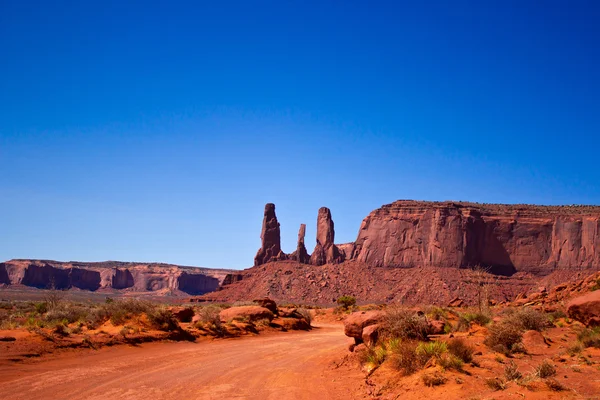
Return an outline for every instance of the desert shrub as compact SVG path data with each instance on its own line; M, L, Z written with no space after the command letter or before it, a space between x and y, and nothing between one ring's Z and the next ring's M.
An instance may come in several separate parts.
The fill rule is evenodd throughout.
M305 320L308 324L310 327L312 324L312 315L310 311L308 309L304 308L300 308L296 310Z
M198 324L211 330L215 335L220 336L224 336L226 331L220 319L221 308L215 305L211 305L200 308L197 314L199 317L199 322Z
M584 349L585 348L583 344L579 341L577 342L576 342L567 348L567 353L571 356L573 356L582 352Z
M44 317L45 320L50 322L55 321L67 321L67 323L72 323L77 321L81 319L85 319L88 313L88 309L84 307L71 303L66 302L62 302L47 311Z
M419 343L415 351L418 358L421 362L421 364L425 364L429 359L433 358L440 359L441 355L447 352L447 345L445 342L437 341L430 342L423 342Z
M512 381L520 379L522 376L521 372L518 370L518 366L515 362L511 360L505 367L504 370L504 375L507 381Z
M566 313L562 310L557 310L549 314L549 317L552 322L553 322L562 318L563 318L567 317Z
M445 309L441 307L435 306L430 306L426 308L425 313L430 319L437 320L443 320L447 318L448 316L448 311Z
M533 309L529 308L524 308L522 309L516 310L508 315L505 319L505 323L516 325L520 327L524 330L530 330L541 331L546 328L549 327L550 323L549 317L548 315Z
M506 384L503 379L499 378L489 378L485 380L486 385L491 389L495 391L503 390L506 388Z
M111 302L104 305L104 308L113 325L121 325L134 316L140 315L144 313L148 314L157 308L155 305L147 301L136 299L127 299L125 300L120 300Z
M70 333L67 325L63 322L56 324L53 330L54 333L59 335L62 336L68 336Z
M464 363L460 358L452 354L447 353L441 355L438 360L438 364L445 370L452 369L459 371L461 371L463 367Z
M44 301L47 305L48 310L51 310L57 307L64 300L65 294L63 291L55 289L53 281L51 283L51 289L46 292L44 296Z
M339 304L343 309L347 309L356 305L356 298L352 296L345 295L340 297L337 300L337 304Z
M463 362L468 363L472 362L473 359L474 349L472 346L468 345L464 339L460 338L454 338L447 343L447 347L449 352L463 361Z
M488 314L484 313L476 312L467 312L459 315L459 319L457 324L454 329L456 331L463 332L469 330L471 322L481 326L484 326L491 322L491 318Z
M493 324L490 328L487 336L484 341L487 346L494 350L505 354L509 354L518 350L517 347L520 342L521 344L522 336L522 329L518 326L504 322Z
M534 373L537 376L543 379L551 377L556 375L556 369L548 360L544 360L539 366L535 368Z
M395 337L407 340L427 340L429 325L425 316L418 315L416 312L400 307L388 307L386 313L383 325L385 334L391 338Z
M592 328L585 328L578 333L578 339L582 346L586 348L592 347L596 348L600 348L600 327L596 327Z
M357 353L359 362L366 366L370 369L374 369L383 363L387 357L387 351L385 347L378 346L376 347L367 347L361 350Z
M544 381L546 385L550 390L555 391L564 391L568 389L562 384L560 382L553 378L549 378Z
M171 311L165 308L156 308L151 311L147 314L150 322L155 327L160 330L167 331L167 332L176 330L180 328L179 324L177 320Z
M88 329L96 329L102 324L109 319L110 315L104 307L96 307L98 308L93 308L89 310L87 315L85 319L85 323Z
M48 304L45 302L37 302L39 303L35 303L35 309L38 314L45 314L48 310Z
M201 307L197 313L200 322L206 324L215 324L220 323L220 316L221 308L217 306L211 305L209 306Z
M425 385L426 386L430 387L437 386L441 385L447 382L447 378L442 374L437 371L433 373L423 374L422 379L422 380Z
M391 367L397 370L402 371L405 375L409 375L417 371L420 367L418 358L416 354L417 343L413 341L396 341L393 349L389 346L391 354L388 361Z

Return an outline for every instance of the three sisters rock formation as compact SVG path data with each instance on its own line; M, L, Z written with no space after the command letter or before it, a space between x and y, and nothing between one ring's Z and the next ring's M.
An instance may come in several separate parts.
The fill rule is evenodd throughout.
M306 228L306 224L301 224L298 235L297 250L288 255L281 250L280 239L280 226L275 213L275 204L269 203L265 205L261 236L261 246L256 255L254 261L254 266L258 266L272 261L291 260L297 261L301 263L314 265L335 264L343 262L346 257L345 253L338 248L334 243L335 232L330 210L325 207L319 209L317 221L317 242L312 254L313 255L309 255L306 249L304 240Z

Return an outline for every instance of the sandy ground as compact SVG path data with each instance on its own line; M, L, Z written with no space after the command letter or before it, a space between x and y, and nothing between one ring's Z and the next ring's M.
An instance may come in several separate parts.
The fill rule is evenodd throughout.
M198 343L151 343L136 347L121 346L93 351L82 351L34 361L0 366L0 397L5 400L14 399L248 399L353 399L362 397L359 391L364 378L357 367L337 369L332 360L342 360L351 339L345 338L341 324L323 324L308 332L275 333L265 336Z

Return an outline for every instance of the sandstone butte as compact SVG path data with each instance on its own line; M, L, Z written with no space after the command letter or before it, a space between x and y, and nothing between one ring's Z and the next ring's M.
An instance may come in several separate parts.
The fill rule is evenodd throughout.
M276 299L330 303L339 294L354 294L363 301L386 301L411 299L415 301L446 301L455 297L470 297L464 283L470 279L469 268L476 266L487 268L497 279L498 287L494 296L499 300L510 300L519 293L562 282L600 268L600 206L547 206L482 204L462 202L429 202L401 200L372 211L361 223L355 242L335 245L335 231L331 211L323 206L318 212L316 242L312 253L308 254L304 241L305 225L300 226L296 251L286 255L281 248L281 234L273 203L265 205L260 247L254 260L254 267L243 271L199 269L160 264L106 263L65 263L35 260L12 260L0 264L0 285L18 284L46 288L52 279L61 288L75 287L86 290L111 289L128 289L132 291L154 291L169 290L192 294L208 293L203 299L227 300L270 296Z

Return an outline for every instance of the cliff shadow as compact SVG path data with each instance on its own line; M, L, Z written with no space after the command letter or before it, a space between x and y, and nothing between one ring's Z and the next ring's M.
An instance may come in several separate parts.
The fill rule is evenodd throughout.
M80 289L94 291L100 288L101 284L101 276L98 271L76 268L71 268L71 285Z
M111 285L113 289L125 289L134 286L134 278L131 272L127 269L122 270L117 268L114 272L112 279Z
M10 281L6 267L4 263L0 263L0 284L4 284L8 285L11 283Z
M514 275L517 271L512 261L508 252L500 239L496 235L493 231L491 233L485 236L484 246L479 264L488 269L489 272L495 275L507 276L508 277Z
M219 280L216 278L202 274L191 274L184 272L178 277L178 286L179 290L191 295L200 295L211 292L216 291L219 287Z
M62 290L70 288L70 269L64 269L56 268L48 264L42 266L30 264L25 270L24 276L22 280L22 284L42 289L55 289Z

